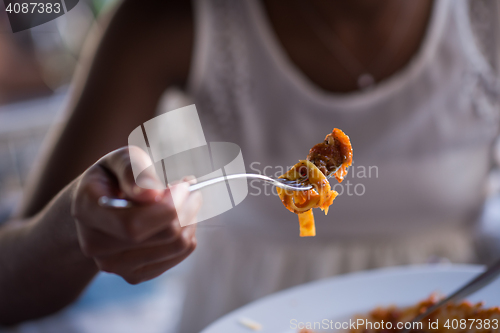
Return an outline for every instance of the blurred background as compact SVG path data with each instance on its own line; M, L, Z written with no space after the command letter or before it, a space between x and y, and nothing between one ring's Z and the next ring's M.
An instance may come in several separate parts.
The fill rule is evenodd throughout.
M0 161L0 220L4 220L10 213L19 198L27 174L33 163L44 137L56 120L62 109L72 76L78 65L78 56L87 35L97 16L112 8L115 0L83 0L71 11L55 20L34 28L16 33L12 33L4 5L0 4Z
M21 199L23 186L27 176L35 163L45 137L58 122L66 102L73 74L78 67L79 54L90 28L99 29L96 19L99 15L104 15L116 5L117 0L80 0L77 6L65 15L35 28L13 34L5 11L4 2L0 3L0 222L7 220ZM135 332L158 332L167 333L173 331L179 312L179 305L182 299L182 276L183 268L179 267L170 271L160 278L137 286L128 285L122 278L109 274L100 274L79 301L59 314L40 320L26 323L15 328L0 330L0 332Z
M65 15L55 20L29 30L13 34L9 25L3 1L0 4L0 223L8 219L21 199L23 186L29 171L33 168L45 137L59 121L70 91L73 74L78 67L78 58L86 37L91 29L100 29L95 19L113 9L118 0L80 0L77 6ZM163 333L174 332L179 316L184 287L183 278L190 260L169 271L159 278L136 286L128 285L122 278L104 273L100 274L78 302L56 315L6 330L0 328L0 332L120 332ZM483 214L483 233L493 235L497 233L487 231L497 228L500 217L500 198L492 195ZM490 195L500 191L500 172L493 172L490 184ZM493 238L490 243L499 246L500 242ZM500 162L500 150L496 159ZM164 106L170 110L174 107Z

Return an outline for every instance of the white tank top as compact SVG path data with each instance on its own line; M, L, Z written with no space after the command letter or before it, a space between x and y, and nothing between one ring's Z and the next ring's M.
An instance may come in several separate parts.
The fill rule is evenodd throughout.
M319 209L315 214L318 239L351 238L358 239L429 233L438 229L465 228L475 220L484 200L486 179L492 165L492 147L499 130L498 106L493 95L494 70L477 45L470 23L468 3L462 0L436 0L428 29L419 51L404 69L367 91L340 94L323 91L313 83L290 61L271 27L261 2L253 0L205 0L196 2L196 39L189 91L197 106L208 141L228 141L240 144L248 172L257 172L276 177L299 160L305 158L310 148L336 127L350 136L354 153L354 164L344 182L334 188L340 193L326 217ZM298 235L297 217L284 208L278 197L266 195L271 189L250 182L249 195L245 201L213 222L235 230L286 239L295 239Z
M344 193L335 200L326 218L319 209L315 214L318 235L313 238L300 238L297 217L284 208L278 197L265 195L261 186L250 185L250 195L241 204L212 221L200 223L197 231L199 246L193 257L193 266L187 280L187 292L179 333L198 332L205 326L229 311L273 292L309 281L347 272L377 267L426 262L430 256L446 257L455 262L471 261L474 254L470 229L483 205L487 176L493 164L492 149L499 130L499 120L494 71L490 64L500 57L493 40L500 29L492 29L490 18L500 17L494 0L475 0L470 3L477 13L470 15L469 2L462 0L435 0L430 23L419 52L403 70L369 90L350 94L336 94L320 90L290 61L277 40L259 0L196 0L196 39L189 91L197 106L208 141L230 141L240 145L248 172L263 172L274 176L306 156L311 146L319 142L336 126L350 135L354 152L354 164L343 184ZM485 44L476 43L479 35L484 37ZM478 18L478 24L471 26L471 17ZM209 228L210 224L222 227Z

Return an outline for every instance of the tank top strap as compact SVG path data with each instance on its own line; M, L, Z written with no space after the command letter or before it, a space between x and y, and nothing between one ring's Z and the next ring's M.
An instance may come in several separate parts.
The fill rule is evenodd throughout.
M241 106L245 102L244 92L247 86L248 71L244 71L245 67L247 54L244 29L246 25L241 22L245 15L241 10L241 1L233 0L194 0L195 28L195 42L191 70L188 80L188 93L196 98L197 103L203 106L203 112L200 116L205 125L215 127L213 132L219 136L234 135L234 126L229 125L236 122Z
M495 71L496 75L500 77L500 0L470 0L468 1L471 26L478 47L491 66Z

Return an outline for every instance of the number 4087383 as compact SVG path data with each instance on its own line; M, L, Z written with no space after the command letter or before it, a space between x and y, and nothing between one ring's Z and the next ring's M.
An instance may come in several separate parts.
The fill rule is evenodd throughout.
M46 13L48 14L55 13L57 14L61 12L61 4L57 2L53 4L51 3L9 3L6 9L6 12L19 14L20 13L39 13L41 14Z

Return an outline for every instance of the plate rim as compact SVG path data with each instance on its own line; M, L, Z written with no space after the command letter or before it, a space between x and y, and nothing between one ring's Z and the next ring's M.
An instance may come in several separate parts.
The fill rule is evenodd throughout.
M275 292L255 300L224 315L205 327L200 333L209 333L219 325L229 319L235 316L236 313L243 312L248 309L259 305L271 299L291 292L297 289L301 289L339 281L344 281L348 279L362 279L368 277L378 277L389 274L394 275L398 275L413 274L417 272L421 273L442 272L481 273L486 269L486 265L474 264L456 264L418 264L384 267L359 271L341 274L312 281L301 284Z

